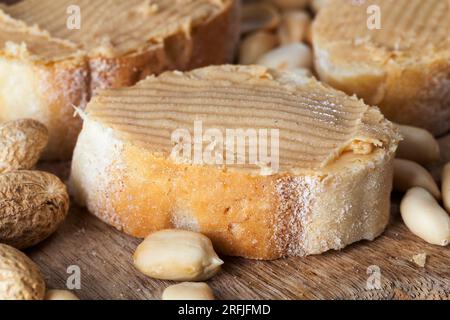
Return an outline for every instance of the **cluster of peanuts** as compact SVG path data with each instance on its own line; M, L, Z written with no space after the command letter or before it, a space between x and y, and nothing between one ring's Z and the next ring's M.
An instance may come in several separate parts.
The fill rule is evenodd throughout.
M54 233L65 219L69 210L69 195L63 182L55 176L49 173L33 170L48 142L48 129L38 121L27 119L21 119L0 124L0 289L0 300L39 300L43 299L54 300L68 300L77 299L71 292L60 290L46 290L44 279L37 265L21 251L38 244Z
M443 246L447 246L450 241L450 217L448 213L450 212L450 163L445 165L441 176L442 184L440 189L435 180L428 170L424 167L440 160L440 148L438 143L432 135L428 131L418 128L407 126L397 125L404 140L400 143L394 165L394 190L401 192L407 192L401 203L400 210L404 222L411 232L431 244ZM442 200L443 208L438 202Z
M313 17L325 2L327 0L267 0L261 1L247 0L243 2L242 17L242 40L240 46L238 64L257 64L280 70L297 71L309 75L313 69L313 55L311 47L312 39L312 23Z

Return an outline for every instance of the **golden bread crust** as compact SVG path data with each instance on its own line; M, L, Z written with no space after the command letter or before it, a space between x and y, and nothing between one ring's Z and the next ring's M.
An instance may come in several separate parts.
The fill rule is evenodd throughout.
M203 233L211 239L219 252L228 255L267 260L290 256L303 256L322 253L331 249L341 249L352 243L363 239L372 240L383 232L389 220L390 198L392 183L392 164L395 148L381 152L366 159L364 164L359 164L361 157L351 160L338 170L329 172L306 175L284 174L269 176L255 176L245 172L229 171L218 168L177 164L163 158L157 158L145 148L127 144L119 140L116 145L113 138L108 137L104 142L112 144L112 151L105 153L89 146L89 141L95 137L103 140L102 132L92 129L100 125L87 119L75 153L72 167L71 188L79 204L87 206L90 211L107 223L130 235L143 238L152 232L170 228L186 229ZM114 161L92 171L99 157L113 153Z

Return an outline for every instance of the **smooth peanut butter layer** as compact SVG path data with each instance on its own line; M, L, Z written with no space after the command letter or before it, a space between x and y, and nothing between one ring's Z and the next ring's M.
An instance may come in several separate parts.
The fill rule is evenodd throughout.
M226 0L98 0L24 0L15 5L3 7L4 12L14 19L24 22L30 28L19 30L11 41L30 43L29 52L45 59L61 57L60 48L49 47L56 39L65 40L77 49L87 52L91 57L100 55L110 57L139 52L147 49L152 46L163 43L167 38L180 32L184 32L188 38L194 27L222 13L229 6L232 1ZM67 9L77 5L80 9L80 29L67 28L68 20L71 14L77 14ZM46 31L51 38L46 41L30 41L30 36L33 32L33 26ZM0 40L8 40L9 35L0 33ZM43 47L37 46L39 42Z
M72 160L71 187L75 199L104 221L133 236L144 237L153 231L170 228L188 229L206 234L221 253L259 259L274 259L286 256L305 256L343 247L361 239L373 240L384 230L389 219L390 196L392 181L392 163L399 138L391 123L385 120L378 110L303 75L278 72L257 66L217 66L186 72L167 72L157 77L149 77L129 89L104 90L90 102L84 115L84 125ZM240 158L236 148L228 146L227 131L238 130L259 132L258 136L245 136L246 162L225 163L216 160ZM258 159L263 149L270 149L269 163L250 163L250 159ZM198 148L203 156L215 151L214 162L198 162L195 157ZM173 156L173 152L181 145L189 150L181 158ZM279 167L274 166L276 150L272 146L279 146ZM173 138L173 132L183 132L183 141ZM265 143L261 136L261 132L272 136ZM274 135L280 138L278 145L271 139Z
M364 99L366 103L379 106L386 117L397 122L424 127L436 134L441 134L450 129L450 88L448 81L450 74L450 2L439 0L383 0L365 1L335 0L328 3L318 15L313 28L313 41L315 52L316 69L322 80L349 94L355 94Z

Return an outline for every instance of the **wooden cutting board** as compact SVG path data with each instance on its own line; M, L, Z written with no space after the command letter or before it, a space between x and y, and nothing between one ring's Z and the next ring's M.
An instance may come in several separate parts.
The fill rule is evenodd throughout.
M428 244L411 234L404 226L399 215L398 207L400 196L393 194L392 221L384 235L372 242L365 241L353 245L340 252L331 252L318 256L286 259L268 262L247 260L238 258L225 258L225 264L221 273L209 282L219 299L450 299L450 249ZM49 288L65 288L67 279L71 274L67 273L68 268L74 265L79 267L81 272L81 289L75 292L82 299L160 299L163 290L172 282L153 280L139 273L132 265L132 255L140 240L125 235L100 221L81 208L73 207L67 220L54 236L27 252L42 269ZM450 160L450 135L440 139L444 161L430 168L438 180L442 164ZM69 172L69 164L51 164L41 164L40 169L53 172L66 179ZM426 252L428 259L424 268L418 266L412 260L412 256ZM368 289L367 283L374 285L378 278L382 289Z

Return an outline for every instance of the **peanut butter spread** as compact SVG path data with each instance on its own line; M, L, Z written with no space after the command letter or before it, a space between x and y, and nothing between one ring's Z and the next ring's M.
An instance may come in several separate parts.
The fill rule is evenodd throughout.
M360 52L359 57L364 60L368 57L367 53L371 53L370 57L381 62L385 59L392 58L396 55L408 57L412 55L424 57L426 53L431 54L450 49L450 0L375 0L371 1L349 0L333 0L321 11L315 23L314 34L316 41L320 43L320 47L336 47L336 52L340 51L336 59L349 59L349 54L354 55L355 48L364 48L366 52ZM372 54L378 53L379 57Z
M0 7L2 11L0 15L0 47L8 54L17 54L17 48L21 48L22 52L27 51L31 58L48 61L62 59L82 53L86 53L90 56L100 56L113 57L142 51L152 46L163 44L164 40L181 32L188 38L196 25L203 23L223 12L233 2L229 0L73 0L25 0L13 5ZM15 46L16 50L10 48Z
M208 129L214 129L225 134L227 129L260 130L279 130L279 142L280 168L284 170L301 169L315 169L325 167L346 154L358 154L361 159L382 149L386 150L391 148L397 136L392 126L377 109L366 105L355 97L351 97L324 85L312 78L292 73L282 73L258 66L227 66L209 67L184 73L178 72L166 72L158 77L152 76L129 88L103 91L90 102L87 109L89 118L112 128L128 141L138 144L155 152L169 155L173 147L172 134L176 129L186 129L194 136L194 123L200 121L204 132Z

